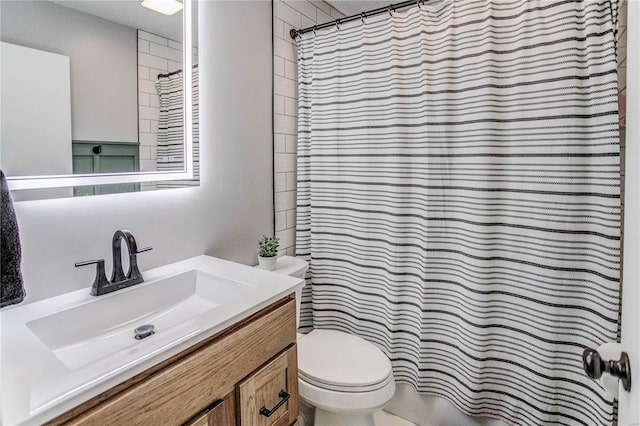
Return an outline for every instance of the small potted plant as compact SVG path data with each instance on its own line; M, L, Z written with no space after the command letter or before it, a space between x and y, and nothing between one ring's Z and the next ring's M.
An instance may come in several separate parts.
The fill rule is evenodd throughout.
M277 254L279 246L279 239L277 236L269 237L263 235L258 244L258 251L259 263L260 267L266 270L271 271L275 270L276 266Z

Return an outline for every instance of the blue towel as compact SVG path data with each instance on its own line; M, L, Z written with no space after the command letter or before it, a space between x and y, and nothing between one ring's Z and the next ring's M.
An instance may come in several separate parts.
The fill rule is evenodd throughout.
M0 195L0 302L0 308L5 306L22 302L26 294L23 284L22 274L20 269L21 263L21 248L17 222L8 185L4 174L0 169L0 182L1 186Z

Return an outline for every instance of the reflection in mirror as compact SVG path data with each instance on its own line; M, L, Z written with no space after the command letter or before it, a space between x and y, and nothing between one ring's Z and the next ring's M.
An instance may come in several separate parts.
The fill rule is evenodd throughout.
M138 0L79 0L23 1L1 0L0 9L2 112L0 151L0 167L10 179L29 176L92 175L107 176L120 174L168 172L172 175L186 171L185 152L183 72L183 10L168 16L143 7ZM89 195L198 185L198 69L197 40L194 36L192 55L192 123L193 179L148 181L123 178L109 185L79 185L43 190L13 192L15 200ZM191 34L196 35L198 30L193 24ZM197 22L195 9L192 22ZM176 2L181 10L182 2Z

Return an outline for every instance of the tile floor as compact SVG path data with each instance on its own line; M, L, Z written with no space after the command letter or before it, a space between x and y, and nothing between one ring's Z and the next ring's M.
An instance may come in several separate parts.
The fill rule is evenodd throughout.
M417 425L385 411L381 410L373 414L375 426L417 426ZM300 426L312 426L313 418L313 411L305 404L301 400L299 422ZM337 426L350 426L348 425L334 425Z
M373 414L374 416L375 426L416 426L415 424L394 415L385 411L381 410Z

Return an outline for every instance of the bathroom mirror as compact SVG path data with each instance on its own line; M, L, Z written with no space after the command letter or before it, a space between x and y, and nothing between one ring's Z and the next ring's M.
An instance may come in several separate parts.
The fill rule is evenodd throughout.
M2 83L0 166L7 176L15 200L91 195L192 186L199 183L197 0L44 0L40 1L4 0L0 4L1 73ZM153 10L154 5L175 7L174 11Z

